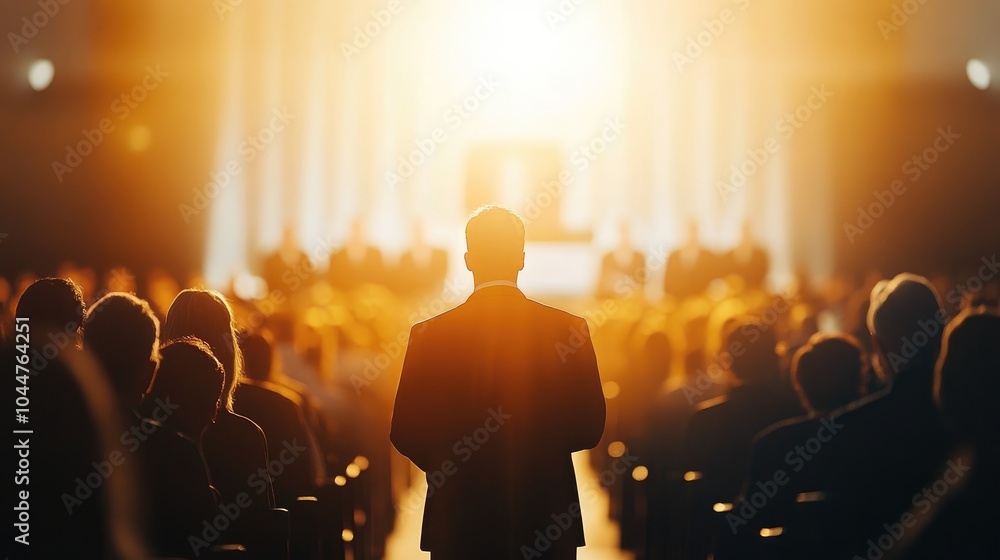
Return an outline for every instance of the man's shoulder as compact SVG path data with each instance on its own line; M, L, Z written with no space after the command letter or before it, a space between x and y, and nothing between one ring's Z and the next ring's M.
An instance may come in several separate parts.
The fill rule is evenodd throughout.
M515 306L519 306L525 311L543 321L562 323L569 325L586 325L586 320L582 317L544 303L528 298L511 298L507 304L513 313ZM476 315L476 303L473 299L439 314L418 322L411 327L411 335L418 334L467 322Z

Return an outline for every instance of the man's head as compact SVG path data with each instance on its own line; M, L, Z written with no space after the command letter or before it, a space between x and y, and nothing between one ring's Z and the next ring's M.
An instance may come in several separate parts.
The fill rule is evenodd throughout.
M749 317L731 321L727 327L725 336L726 350L731 360L729 369L737 380L742 383L762 383L770 381L778 373L780 364L777 352L777 340L774 330L757 318Z
M943 328L947 321L947 315L942 307L936 291L926 278L906 273L898 275L888 282L879 282L872 291L867 323L877 352L875 365L881 375L891 381L903 370L918 372L929 383L940 345Z
M90 308L84 320L83 333L84 348L91 352L103 367L122 404L131 407L137 407L143 394L148 387L158 360L159 323L147 302L129 293L113 292L104 296Z
M518 273L524 266L524 250L525 228L524 223L520 216L508 208L495 205L485 205L476 210L470 218L466 227L466 237L468 250L465 256L467 268L472 271L477 284L497 280L505 280L516 281Z
M16 310L16 316L28 318L31 326L31 346L40 346L51 343L60 346L59 350L77 345L79 328L82 323L85 308L80 287L71 280L59 278L43 278L32 283L24 292L19 299Z
M864 395L867 371L862 348L852 337L844 335L815 334L811 337L808 343L795 353L792 363L792 382L804 406L812 412L827 412L846 405Z

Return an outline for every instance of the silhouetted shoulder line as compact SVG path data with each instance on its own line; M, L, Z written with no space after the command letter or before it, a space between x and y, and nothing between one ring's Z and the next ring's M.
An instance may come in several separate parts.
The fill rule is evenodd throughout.
M586 319L582 317L552 306L537 301L529 298L526 300L533 305L544 310L549 313L563 317L568 322L586 322Z

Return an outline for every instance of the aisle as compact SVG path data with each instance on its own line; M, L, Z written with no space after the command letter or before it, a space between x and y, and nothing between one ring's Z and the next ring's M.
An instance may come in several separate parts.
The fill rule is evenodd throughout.
M607 494L600 491L595 499L582 505L586 538L589 545L579 550L578 560L632 560L632 555L618 551L617 546L619 535L619 528L607 518L608 504ZM386 560L429 560L429 554L419 551L419 541L420 525L423 509L418 497L423 495L426 484L422 477L418 477L418 485L409 490L402 500L402 504L416 504L415 508L402 508L397 520L396 529L388 540ZM577 472L578 486L597 485L597 473L591 469L586 453L578 453L573 456Z

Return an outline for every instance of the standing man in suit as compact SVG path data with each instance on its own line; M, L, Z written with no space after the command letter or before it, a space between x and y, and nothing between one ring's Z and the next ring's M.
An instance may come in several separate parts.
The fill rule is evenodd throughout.
M478 209L467 223L465 263L474 276L475 291L463 305L412 327L395 402L390 437L396 448L425 472L428 484L420 548L431 552L431 560L502 560L526 558L573 559L585 541L571 452L594 448L602 436L606 411L596 358L586 320L527 299L515 284L524 264L524 222L508 208L490 205Z

